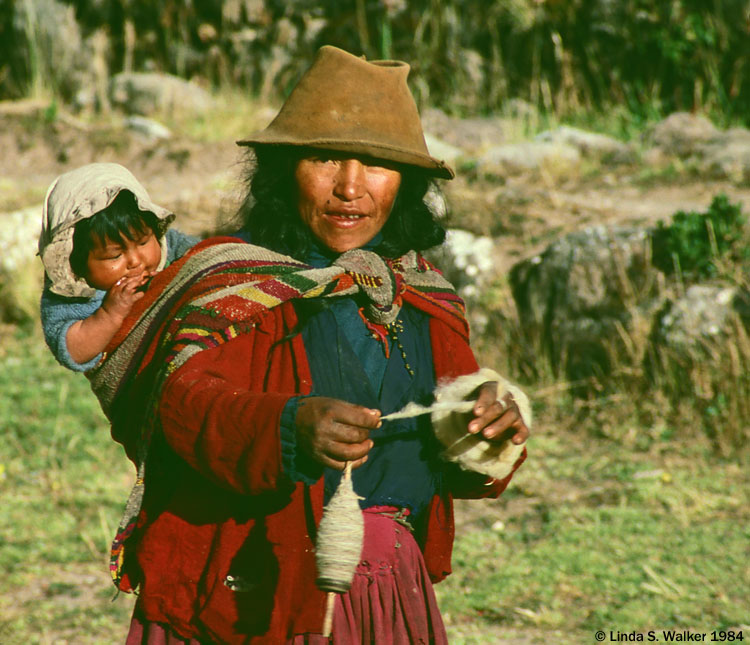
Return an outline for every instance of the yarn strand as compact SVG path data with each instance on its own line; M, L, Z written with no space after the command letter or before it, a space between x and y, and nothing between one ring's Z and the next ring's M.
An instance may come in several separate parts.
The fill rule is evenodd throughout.
M411 418L425 414L431 414L435 412L470 412L476 403L476 401L446 401L442 402L436 402L429 406L425 406L412 402L408 403L405 407L400 410L381 417L383 421L400 419Z

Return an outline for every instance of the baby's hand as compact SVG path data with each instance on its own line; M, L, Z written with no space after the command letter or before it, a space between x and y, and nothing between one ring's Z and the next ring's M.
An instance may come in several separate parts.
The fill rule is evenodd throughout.
M151 276L145 272L138 275L128 276L124 276L117 281L109 290L105 296L101 308L112 317L122 322L132 308L135 302L142 298L144 293L138 289L145 284Z

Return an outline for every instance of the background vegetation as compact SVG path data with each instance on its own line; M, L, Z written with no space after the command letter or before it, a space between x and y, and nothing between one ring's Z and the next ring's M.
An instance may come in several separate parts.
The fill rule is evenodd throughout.
M48 87L69 98L76 85L76 76L96 52L110 72L159 70L201 80L210 86L238 86L266 98L285 93L321 44L333 44L372 58L402 58L413 63L413 85L423 102L457 112L485 112L506 109L513 97L560 116L625 107L628 118L642 119L679 110L706 110L724 123L730 120L750 121L750 75L745 68L750 60L749 9L746 0L430 0L228 0L224 2L156 0L91 0L87 1L19 0L0 4L0 99L24 96L31 87ZM66 37L81 40L83 57L60 56L59 35L75 21L77 29Z

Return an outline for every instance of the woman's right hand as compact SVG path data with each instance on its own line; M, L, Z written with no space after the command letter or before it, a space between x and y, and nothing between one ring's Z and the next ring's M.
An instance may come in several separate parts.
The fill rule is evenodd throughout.
M324 397L310 397L301 401L296 418L298 446L323 465L338 470L343 470L347 461L352 463L352 467L356 468L364 463L374 442L369 438L370 431L379 428L381 412L332 398Z

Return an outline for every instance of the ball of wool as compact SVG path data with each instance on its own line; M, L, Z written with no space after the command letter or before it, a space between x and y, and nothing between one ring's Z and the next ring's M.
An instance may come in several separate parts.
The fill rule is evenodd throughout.
M431 418L436 437L443 447L442 455L445 459L458 463L462 468L487 475L497 479L506 477L523 451L524 444L514 444L509 438L501 441L487 441L481 433L473 434L467 432L467 411L473 409L473 404L466 406L467 398L473 398L478 387L487 381L496 382L498 386L497 397L499 401L505 394L510 393L514 400L527 427L531 427L532 417L530 403L525 393L493 370L488 368L483 368L475 373L461 376L452 381L439 384L435 391L435 404Z

